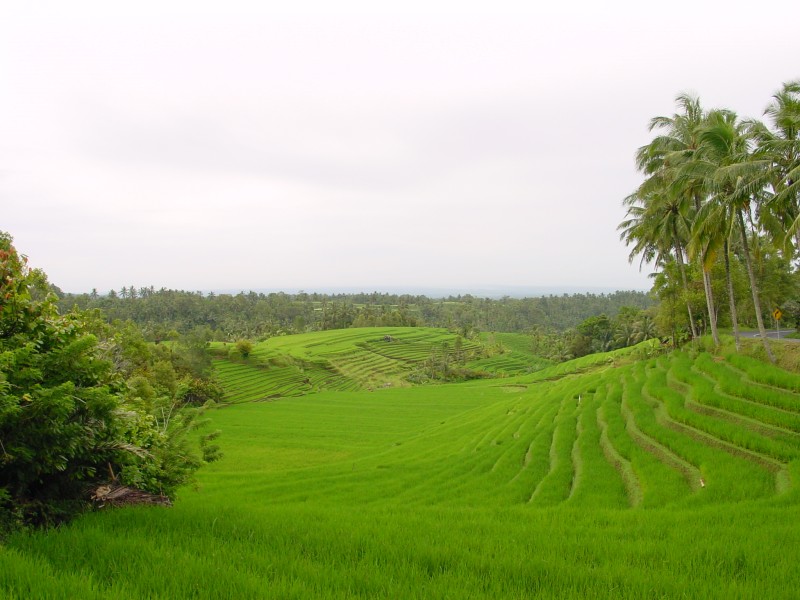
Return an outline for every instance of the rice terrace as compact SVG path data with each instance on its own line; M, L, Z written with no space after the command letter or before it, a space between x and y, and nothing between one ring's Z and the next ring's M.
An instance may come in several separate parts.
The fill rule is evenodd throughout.
M6 598L68 598L223 597L236 598L683 597L756 598L790 596L798 588L798 455L800 451L800 376L746 355L715 356L696 348L666 354L651 342L517 375L458 383L408 387L380 385L394 380L449 335L441 330L380 328L288 336L257 344L246 361L216 360L232 404L213 412L212 423L225 432L225 458L201 470L197 489L184 491L173 509L131 508L87 515L59 530L17 536L1 551L0 588ZM356 353L372 356L368 369L357 368ZM304 376L293 383L290 368Z

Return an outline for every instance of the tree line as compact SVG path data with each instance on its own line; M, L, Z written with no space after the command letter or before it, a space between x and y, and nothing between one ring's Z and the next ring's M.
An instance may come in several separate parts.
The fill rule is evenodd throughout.
M768 357L774 360L765 332L773 314L795 324L800 316L800 307L797 303L798 279L794 265L800 245L800 207L797 187L800 183L800 80L784 83L764 109L765 120L741 118L730 108L705 109L698 97L683 93L676 97L677 112L670 116L654 116L648 128L657 135L636 152L636 165L644 180L624 201L628 213L619 227L622 240L631 248L630 259L655 265L653 292L660 301L657 318L658 329L675 339L693 339L708 332L719 346L719 328L730 326L738 349L741 325L757 327Z
M360 294L256 293L220 294L127 286L119 292L78 294L64 294L57 290L61 311L100 309L109 321L131 321L137 324L150 341L162 341L192 335L220 341L234 341L240 339L264 339L279 334L368 326L426 326L446 328L460 333L466 337L480 331L530 332L535 328L550 331L564 331L577 326L587 318L603 314L613 317L624 307L644 310L655 303L644 291L622 291L606 294L577 294L520 299L507 297L494 299L463 295L435 299L420 295L404 295L373 292Z
M631 307L623 307L612 319L604 314L589 317L575 327L562 332L535 327L532 332L532 352L541 357L558 362L562 362L590 354L609 351L634 345L646 340L659 337L652 309L642 310Z

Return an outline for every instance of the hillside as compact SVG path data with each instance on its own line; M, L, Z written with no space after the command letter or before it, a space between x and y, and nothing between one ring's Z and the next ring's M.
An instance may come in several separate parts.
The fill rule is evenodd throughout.
M530 337L520 334L485 334L480 341L467 340L444 329L395 327L391 328L359 328L274 337L256 345L245 361L236 355L231 344L213 343L211 351L216 355L215 368L226 390L226 401L237 402L291 397L322 391L352 391L404 386L452 376L502 376L533 372L551 363L530 353Z
M455 384L360 391L325 391L268 403L248 402L214 411L213 424L223 430L225 458L201 471L199 489L186 490L173 509L127 509L89 515L59 530L14 537L0 553L0 595L12 598L118 597L365 598L649 597L778 598L799 587L800 529L796 524L800 445L800 376L746 356L679 352L636 361L654 349L640 348L562 364L528 375ZM325 340L279 340L255 353L266 361L273 351L308 361L324 346L332 355L350 352L365 340L348 333Z
M658 358L622 365L623 353L581 359L528 376L435 388L385 391L379 396L362 396L365 402L378 402L372 398L391 398L397 402L446 402L449 395L472 399L474 406L406 439L399 439L377 456L359 457L369 469L390 469L394 466L415 464L411 473L405 468L385 478L392 488L403 489L404 502L437 503L472 505L478 500L502 504L560 504L615 507L728 502L772 497L791 490L790 473L800 453L800 377L739 354L720 360L704 352L694 356L680 352ZM317 418L323 428L333 414L307 410L309 428ZM331 489L321 488L319 496L329 497ZM325 395L323 400L336 402L339 397ZM314 494L302 486L304 499ZM418 471L424 472L423 481L415 481Z

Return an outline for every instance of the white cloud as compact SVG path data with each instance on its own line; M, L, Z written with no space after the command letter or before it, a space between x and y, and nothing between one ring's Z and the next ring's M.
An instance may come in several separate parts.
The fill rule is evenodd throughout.
M436 2L405 3L389 12L374 2L233 3L141 2L121 5L98 2L13 3L0 9L0 82L9 93L0 94L0 225L17 238L17 245L59 285L73 291L133 284L206 289L214 287L437 286L476 288L490 284L647 287L646 276L627 264L627 251L617 240L616 226L623 217L620 201L638 183L631 156L648 138L646 124L653 115L672 113L675 94L693 88L709 106L723 105L756 117L782 82L797 76L798 37L774 34L772 14L798 15L794 3L766 3L754 16L745 3L673 3L667 8L639 2L549 4Z

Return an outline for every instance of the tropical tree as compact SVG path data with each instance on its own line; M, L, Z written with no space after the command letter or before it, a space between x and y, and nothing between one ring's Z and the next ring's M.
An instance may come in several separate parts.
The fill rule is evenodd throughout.
M733 282L731 264L731 249L733 218L729 205L711 202L706 202L698 212L692 231L692 238L689 244L689 251L694 256L699 256L704 269L710 270L717 260L718 254L722 251L730 315L736 348L740 349L740 336L739 332L735 290ZM706 165L710 177L714 171L714 165ZM697 169L698 165L694 163L690 167Z
M641 318L634 323L634 333L633 342L637 343L657 337L656 325L652 317L646 314L642 314Z
M675 272L676 266L674 260L664 264L661 271L652 275L653 281L652 293L660 300L656 313L655 319L658 329L665 335L669 336L675 348L682 339L683 323L679 315L681 311L679 297L681 293ZM635 343L636 330L631 321L629 344Z
M637 254L641 256L642 263L654 261L657 266L673 258L678 266L686 304L692 339L698 337L689 292L689 288L684 261L685 248L689 239L691 224L691 207L685 194L676 193L676 188L672 186L659 188L652 183L660 178L651 177L636 192L625 199L624 204L628 206L627 219L617 228L622 230L620 237L628 245L634 245L629 257L630 263Z
M632 321L624 321L617 324L614 331L614 336L613 341L616 348L623 348L635 344L637 331Z
M655 190L671 196L675 202L682 202L680 212L686 218L688 204L696 213L701 208L705 192L705 182L703 178L693 177L684 168L685 164L692 161L700 145L700 129L706 118L698 98L686 93L677 96L676 101L679 111L669 117L661 116L652 119L649 126L650 131L661 131L649 144L638 149L636 156L637 169L648 177L639 189L638 194L642 199ZM719 337L717 329L717 318L708 264L703 264L702 273L709 322L715 344L719 345ZM680 239L682 231L672 231L676 239ZM676 250L676 255L682 254Z
M713 110L707 116L706 121L700 129L700 146L692 161L684 166L689 177L704 180L708 196L707 205L699 212L695 227L695 236L700 240L700 245L718 243L720 239L729 245L736 234L741 244L741 253L747 269L759 333L766 352L771 360L775 360L767 340L756 277L753 265L751 246L745 215L752 224L751 204L759 202L762 193L763 167L758 161L751 160L750 145L746 124L731 110ZM733 289L729 279L729 287L732 301ZM729 247L725 246L726 261ZM732 309L732 319L736 309Z
M747 122L749 133L756 143L752 159L761 163L763 176L762 184L767 190L769 196L763 207L761 218L767 229L780 244L785 246L793 240L795 248L800 248L800 198L798 185L800 181L800 80L784 83L780 91L773 95L773 99L764 112L771 122L772 128L757 120L751 120Z

